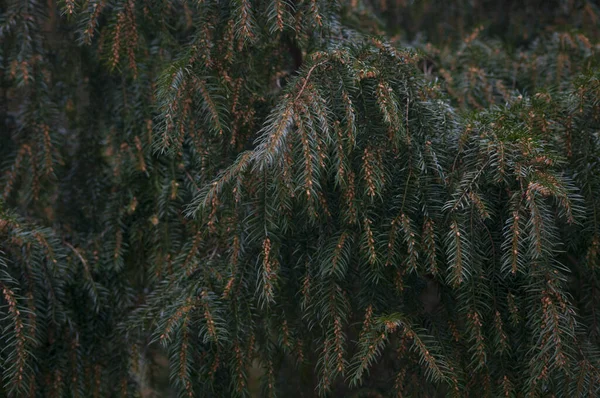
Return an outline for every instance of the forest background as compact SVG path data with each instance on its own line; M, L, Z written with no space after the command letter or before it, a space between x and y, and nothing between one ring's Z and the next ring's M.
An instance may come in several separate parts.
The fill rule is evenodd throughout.
M4 0L0 7L0 396L62 397L155 396L339 396L360 397L405 396L557 396L600 396L600 135L599 4L591 0Z

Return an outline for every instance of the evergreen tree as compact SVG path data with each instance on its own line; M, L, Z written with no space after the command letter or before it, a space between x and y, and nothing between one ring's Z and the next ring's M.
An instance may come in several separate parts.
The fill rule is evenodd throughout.
M338 0L7 0L0 5L0 157L0 331L1 395L76 397L175 395L216 397L245 396L533 396L600 396L600 9L593 0L474 1ZM164 356L168 357L168 387L160 384Z

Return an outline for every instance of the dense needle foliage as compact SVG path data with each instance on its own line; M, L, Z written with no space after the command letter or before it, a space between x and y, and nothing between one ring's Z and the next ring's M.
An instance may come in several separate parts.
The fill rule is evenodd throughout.
M600 10L594 0L57 0L6 0L0 4L0 390L1 396L96 397L121 396L321 396L592 397L600 395Z

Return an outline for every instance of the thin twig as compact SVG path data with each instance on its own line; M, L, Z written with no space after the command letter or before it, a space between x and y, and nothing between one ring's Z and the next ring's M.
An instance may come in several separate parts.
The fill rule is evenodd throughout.
M480 176L488 165L492 162L490 158L481 168L471 181L469 183L466 189L465 189L460 197L450 211L454 212L458 207L463 198L467 195L470 190L472 186Z
M406 131L407 143L410 147L411 143L411 142L409 130L409 107L410 99L407 94L406 107L406 115L405 119L406 125Z
M186 169L185 172L185 173L188 178L196 188L199 192L200 190L200 188L199 187L193 179L193 178Z
M90 275L90 271L86 260L85 259L79 252L75 247L68 242L64 241L65 245L69 247L76 255L79 258L83 265L85 269L87 274Z
M326 63L328 61L323 61L321 62L316 64L311 67L308 72L305 78L304 77L304 82L302 86L294 100L294 102L296 102L302 94L307 85L309 79L314 69Z

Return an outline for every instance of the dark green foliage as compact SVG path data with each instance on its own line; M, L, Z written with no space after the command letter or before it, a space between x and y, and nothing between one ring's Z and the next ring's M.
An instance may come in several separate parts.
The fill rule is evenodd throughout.
M590 0L515 1L215 0L9 0L0 7L1 185L0 214L0 359L3 381L0 394L11 396L239 396L600 396L600 94L598 5ZM169 387L159 385L160 373L168 359Z

